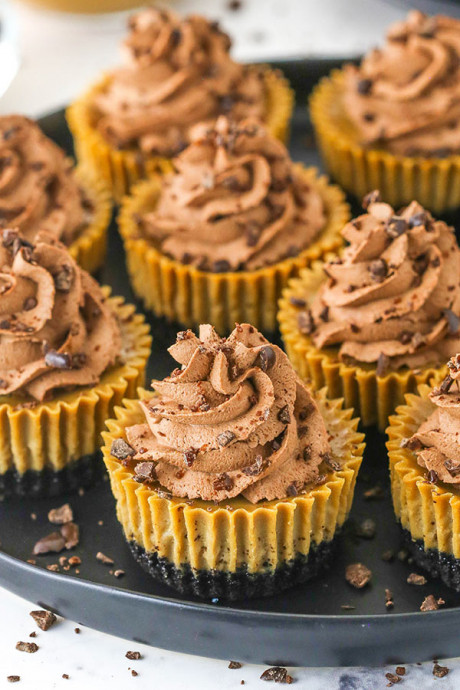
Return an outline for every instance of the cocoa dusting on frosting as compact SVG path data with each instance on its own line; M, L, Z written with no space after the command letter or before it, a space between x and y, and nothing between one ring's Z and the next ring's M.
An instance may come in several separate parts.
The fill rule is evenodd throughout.
M283 144L271 137L262 125L251 119L236 124L221 116L213 129L205 129L183 153L174 160L175 171L164 178L160 199L155 210L139 218L139 231L166 254L181 262L194 265L203 270L218 272L242 269L253 270L299 253L313 242L326 223L324 203L319 192L305 183Z
M98 284L73 260L64 246L45 233L38 233L33 245L21 239L16 231L7 229L0 232L0 395L15 393L29 396L38 401L42 401L58 389L69 388L96 384L105 370L120 356L122 344L119 326Z
M310 337L317 348L339 345L340 360L376 364L379 377L402 366L416 367L443 362L454 352L460 350L460 252L453 229L441 221L437 221L415 201L397 214L389 204L381 201L378 194L373 193L365 202L367 212L346 225L341 234L350 243L340 258L326 264L324 269L328 279L320 288L309 308L299 312L299 330Z
M144 153L169 156L177 154L189 141L195 125L205 122L212 124L220 114L230 114L236 121L252 115L263 121L265 113L265 90L263 72L234 62L228 53L232 42L216 23L194 15L182 19L172 12L148 8L132 17L129 23L130 33L123 46L124 65L111 73L109 84L94 100L96 126L106 139L118 149L136 145Z
M359 67L348 65L345 72L344 105L348 116L356 127L361 143L370 147L384 148L398 155L444 157L460 151L460 21L446 16L428 16L415 9L409 13L406 20L393 25L388 31L386 44L381 48L374 50L363 59Z
M93 216L92 203L86 198L75 177L72 162L59 147L44 134L36 123L23 116L13 115L0 117L0 228L17 228L24 239L32 242L38 232L45 231L69 246L91 221Z
M306 485L317 480L321 463L330 456L330 447L324 422L315 401L298 377L284 352L276 346L272 345L252 325L238 325L227 339L221 339L210 325L202 325L197 338L191 331L181 333L169 352L182 367L162 381L153 380L152 385L158 395L141 404L146 422L126 428L127 442L136 454L121 461L135 469L136 480L152 482L153 478L174 496L219 501L241 495L253 503L299 495ZM154 465L154 473L147 480L137 472L138 466L147 464Z
M449 373L441 383L432 390L429 397L436 407L430 416L420 426L414 435L403 442L402 446L410 449L416 454L418 463L427 473L427 480L433 483L440 481L450 484L460 484L460 353L449 359L448 365Z

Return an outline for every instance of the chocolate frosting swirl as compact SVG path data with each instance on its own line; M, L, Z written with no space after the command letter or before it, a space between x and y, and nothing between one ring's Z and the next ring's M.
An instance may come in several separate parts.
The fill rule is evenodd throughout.
M345 225L343 237L350 243L339 260L327 263L324 270L329 278L321 287L309 310L299 314L299 326L303 333L309 334L317 348L340 344L340 359L362 362L378 363L378 373L383 374L387 366L396 369L404 365L413 367L442 362L460 347L459 321L460 311L460 253L453 229L441 221L436 221L417 202L413 202L398 215L388 204L381 202L377 192L373 192L364 201L368 212Z
M105 370L117 360L122 347L120 330L117 321L97 283L72 259L64 245L45 233L38 234L33 245L21 239L16 231L5 229L0 233L0 391L2 395L14 393L26 395L40 402L59 389L96 384Z
M312 242L326 223L324 203L319 192L302 180L301 172L293 164L285 147L267 133L263 126L250 119L236 124L221 116L214 128L205 130L189 147L174 160L175 172L164 178L160 199L155 210L140 219L140 230L166 254L181 262L195 264L199 269L219 272L242 269L252 270L275 263L287 256L295 256Z
M214 23L196 15L181 19L175 13L149 8L133 16L129 22L130 34L122 47L126 65L113 71L107 88L95 98L96 126L107 140L118 149L136 145L142 152L171 156L182 150L190 138L194 126L201 122L212 123L220 113L229 113L238 120L251 115L263 120L265 113L265 89L262 71L235 63L229 56L230 38Z
M428 471L428 479L432 482L440 480L449 484L460 484L460 446L459 442L460 432L460 353L448 360L449 373L440 386L433 389L429 396L436 407L430 416L421 425L417 431L411 438L404 441L402 445L415 451L419 465Z
M344 101L347 114L356 126L362 143L372 147L383 147L396 154L413 156L417 155L442 157L460 151L460 21L446 16L429 17L418 11L411 11L405 21L392 26L388 32L386 44L380 49L376 49L364 58L359 67L347 66L346 71Z
M92 218L93 213L91 204L76 181L71 160L67 158L62 150L44 134L35 122L23 116L13 115L0 117L0 228L13 227L19 230L23 238L32 242L38 232L45 231L68 245L72 243Z
M126 437L135 455L131 460L138 480L154 477L175 496L220 501L242 494L252 503L298 495L306 484L318 479L318 468L321 462L330 463L330 447L323 419L314 400L294 371L285 353L271 344L251 325L238 325L227 339L220 339L210 325L200 326L199 339L190 331L179 333L177 342L168 350L182 367L162 381L153 381L152 385L159 395L141 404L147 422L127 428Z

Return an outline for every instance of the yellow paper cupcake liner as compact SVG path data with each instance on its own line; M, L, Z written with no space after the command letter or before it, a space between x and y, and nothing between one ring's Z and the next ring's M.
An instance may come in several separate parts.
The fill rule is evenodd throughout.
M422 384L418 389L418 395L410 394L406 396L406 403L398 407L394 416L390 417L390 425L387 430L388 438L387 446L389 455L392 495L395 514L404 529L408 530L413 540L421 540L426 551L434 550L453 555L456 559L460 559L460 491L458 487L439 482L432 484L426 480L425 471L418 465L415 454L407 448L400 448L401 441L413 435L422 422L434 411L435 406L428 397L432 387Z
M115 419L107 422L108 431L103 432L104 443L103 454L117 506L117 514L127 540L134 541L149 553L154 553L180 568L188 564L194 571L211 570L234 572L243 566L251 573L274 569L291 560L298 554L306 555L315 545L331 541L347 517L352 504L356 479L362 461L364 436L356 431L358 420L352 418L352 410L343 410L341 400L329 401L323 391L318 393L318 401L329 431L334 437L331 443L333 457L340 461L341 469L335 472L328 471L325 483L308 489L297 497L252 504L242 497L233 498L219 504L208 501L167 498L153 486L141 485L133 479L133 473L109 454L113 439L123 437L126 426L142 422L144 417L138 402L127 400L115 410Z
M315 347L310 337L301 333L298 326L298 314L304 307L299 308L292 303L293 298L299 298L311 302L325 279L322 262L315 262L311 267L303 270L298 278L291 280L282 297L278 317L281 334L289 358L302 379L310 382L316 390L326 386L330 398L344 397L345 407L351 407L360 418L364 426L378 425L379 431L384 431L388 423L388 417L403 400L406 393L415 391L419 384L428 381L432 376L448 372L446 366L428 366L424 369L416 370L405 368L377 376L375 364L354 365L342 362L338 359L339 347L329 347L322 350Z
M445 158L430 158L399 156L383 150L365 148L359 143L358 135L354 126L347 117L343 109L344 71L335 69L328 78L323 78L315 88L310 100L310 115L325 165L332 178L348 191L360 199L371 190L379 189L384 200L397 208L414 200L436 213L456 208L460 205L460 155L452 155Z
M308 184L320 193L326 207L327 224L315 242L297 256L258 270L221 273L206 272L171 259L163 254L144 238L139 237L139 231L134 216L154 210L161 191L161 178L156 176L140 183L133 188L132 195L124 199L118 219L120 232L124 241L128 270L134 291L155 314L190 327L204 323L212 323L219 333L230 332L236 322L247 322L264 331L274 331L276 327L277 302L290 277L296 276L301 268L339 248L342 244L341 230L350 217L350 212L343 193L338 187L329 184L325 176L318 177L316 169L304 167L298 164L297 169Z
M144 383L146 365L150 352L151 339L148 326L143 316L134 312L135 308L119 297L109 297L108 302L118 317L122 334L124 363L112 367L104 373L97 385L63 393L58 398L29 407L23 404L25 399L12 395L0 397L0 433L2 440L0 447L0 476L12 469L21 476L28 470L41 471L45 469L57 472L73 462L96 452L102 444L101 432L107 419L113 415L114 408L127 396L136 396L137 388ZM110 296L110 289L104 286L105 295Z
M118 203L128 193L132 185L139 180L156 173L164 174L172 169L172 164L169 158L158 156L144 157L137 149L119 150L113 148L95 127L95 114L93 104L95 96L103 91L110 82L110 75L106 75L85 94L68 108L66 114L68 124L73 136L76 155L81 163L88 164L107 181L113 197ZM284 142L288 140L291 114L294 104L294 94L288 82L280 71L265 67L264 78L266 90L266 106L267 114L265 122L268 129L274 136Z
M69 247L69 253L81 267L90 273L96 272L104 262L107 246L107 234L112 212L112 202L109 187L105 181L97 177L93 171L87 167L78 166L75 171L76 178L88 198L94 205L93 217L91 221Z

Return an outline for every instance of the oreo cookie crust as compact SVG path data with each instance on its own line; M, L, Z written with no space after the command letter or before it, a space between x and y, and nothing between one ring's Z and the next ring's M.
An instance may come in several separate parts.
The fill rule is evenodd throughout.
M405 547L417 565L425 570L431 577L441 579L443 583L457 592L460 592L460 560L451 554L434 549L425 549L423 540L419 539L413 539L409 531L400 526Z

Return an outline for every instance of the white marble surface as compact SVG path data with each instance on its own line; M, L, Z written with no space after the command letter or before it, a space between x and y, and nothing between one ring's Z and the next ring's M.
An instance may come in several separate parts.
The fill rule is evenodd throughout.
M32 605L0 589L0 689L14 687L37 690L66 687L84 690L93 690L108 686L113 690L135 688L142 690L236 690L244 679L247 690L270 688L259 679L264 667L245 665L239 670L228 670L226 662L188 656L146 647L83 628L80 636L74 633L75 623L62 620L46 633L37 630L38 653L32 655L15 651L17 640L29 641L28 634L36 627L29 615ZM354 55L378 43L384 26L402 15L399 9L378 0L242 0L243 10L230 13L227 0L176 0L175 5L179 11L203 11L221 19L230 32L238 37L235 43L235 55L244 60L289 57L303 55ZM124 32L125 17L81 17L40 12L15 3L20 36L21 68L9 91L0 100L0 114L16 111L36 116L63 105L81 91L99 71L117 62L117 43ZM290 669L296 688L308 690L369 690L386 687L385 672L395 670L389 669ZM460 687L460 660L446 662L452 671L443 679L433 678L431 664L409 666L400 688L436 688L452 690ZM131 663L124 657L128 649L140 650L143 659ZM8 675L20 675L21 682L12 686L7 680ZM134 678L128 668L133 668L140 674ZM69 681L62 678L64 672L70 676Z
M56 688L82 690L100 690L105 687L115 690L234 690L242 688L249 690L274 690L285 686L264 683L259 678L265 667L245 664L241 669L229 671L227 662L169 652L126 641L82 627L79 636L74 633L76 623L61 619L47 632L40 631L28 613L36 607L27 602L0 589L0 690L13 687L19 690L50 690ZM374 669L310 669L298 668L288 669L295 683L291 686L297 690L371 690L387 687L385 672L394 672L394 667ZM457 690L460 686L460 660L443 662L452 670L442 680L432 676L433 663L406 666L406 674L398 686L401 690L418 689ZM40 648L34 655L17 651L14 646L18 640L36 642ZM128 650L141 652L142 658L138 661L130 661L124 657ZM21 681L13 685L6 680L8 675L20 675ZM38 636L32 641L28 636L35 629ZM133 677L129 669L134 669L140 675ZM69 680L62 679L62 674L69 674Z

